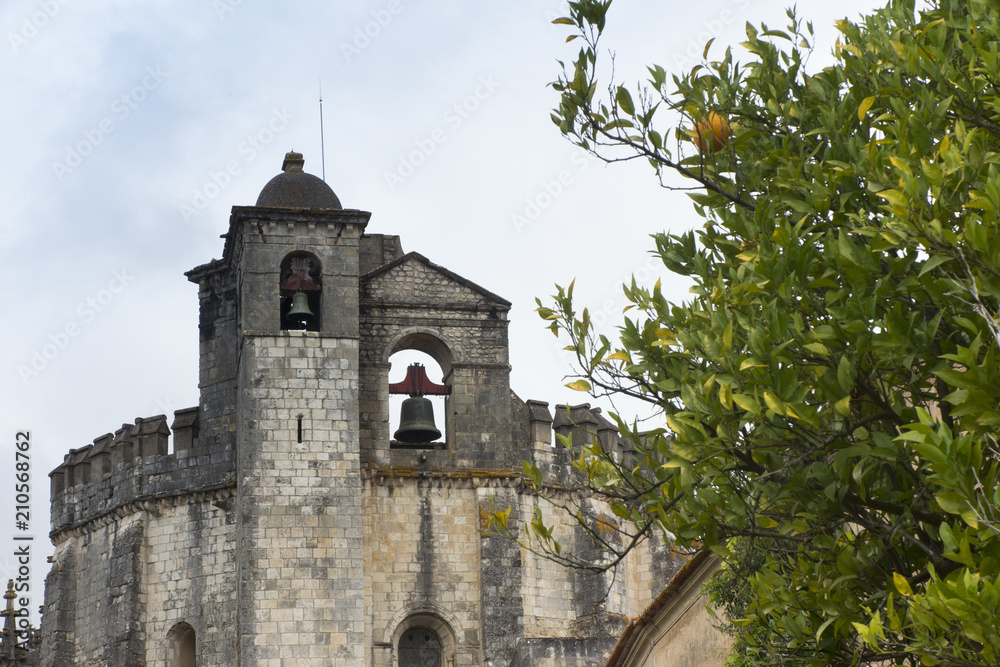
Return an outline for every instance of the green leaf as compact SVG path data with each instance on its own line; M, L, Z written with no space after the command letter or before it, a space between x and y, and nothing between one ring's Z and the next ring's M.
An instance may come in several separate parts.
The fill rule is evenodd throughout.
M906 209L909 205L909 201L903 193L894 189L888 189L877 193L879 197L881 197L889 202L890 204L899 209Z
M842 417L850 417L850 396L848 395L835 402L834 406L834 410L836 414Z
M870 96L863 99L858 108L857 115L859 121L863 119L869 110L872 106L875 100L875 96Z
M835 617L831 617L822 623L815 634L815 638L817 642L821 639L823 633L826 628L837 620L839 620Z
M765 402L769 409L779 414L784 414L785 410L785 405L778 397L771 392L765 391L763 394Z
M702 57L703 60L707 59L708 53L711 47L715 40L715 36L707 41L704 47Z
M911 587L907 579L903 575L893 572L893 580L896 590L901 594L907 597L911 597L913 594Z
M822 356L829 356L830 352L829 348L825 345L817 342L812 342L814 343L809 343L804 346L806 349Z
M523 471L527 477L531 480L533 487L537 489L542 487L542 478L540 470L535 466L527 462L523 462Z
M747 395L734 393L732 399L742 409L754 415L760 414L761 410L759 403L753 398Z
M854 374L851 368L851 363L847 356L843 356L838 363L837 372L837 378L840 389L847 394L854 388Z
M635 112L635 108L630 94L627 89L622 86L619 86L617 91L616 98L617 103L624 113L630 116L634 116Z
M926 273L947 262L952 261L952 257L937 255L927 260L923 265L917 277L923 277Z
M934 494L934 497L937 501L940 507L946 512L954 514L958 514L965 510L968 506L967 501L955 492L946 491Z
M715 543L717 544L712 544L709 548L711 551L721 558L726 559L731 559L733 555L730 549L724 545L719 543Z

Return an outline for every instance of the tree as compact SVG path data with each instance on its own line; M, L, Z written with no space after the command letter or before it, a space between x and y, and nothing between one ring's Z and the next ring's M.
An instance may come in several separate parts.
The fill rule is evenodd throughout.
M576 448L576 463L591 487L640 533L662 530L683 547L711 549L727 563L713 594L730 609L742 640L733 664L825 665L830 664L987 665L1000 664L1000 288L1000 12L994 0L939 0L917 10L912 1L897 1L856 23L840 21L834 64L812 74L805 69L814 33L790 11L787 31L747 26L746 63L735 62L732 52L671 77L656 64L638 90L613 82L599 93L600 43L611 0L577 0L557 23L571 26L582 46L576 60L553 85L561 99L552 119L572 142L608 161L647 160L667 188L673 171L699 188L689 194L705 225L695 233L654 236L657 252L668 270L693 280L691 301L668 304L657 285L625 285L632 311L613 340L595 331L587 310L577 311L570 284L537 310L576 355L578 378L568 386L601 395L629 395L659 407L663 426L645 434L616 416L617 426L637 452L627 467L594 444ZM566 559L539 516L530 527L536 547Z

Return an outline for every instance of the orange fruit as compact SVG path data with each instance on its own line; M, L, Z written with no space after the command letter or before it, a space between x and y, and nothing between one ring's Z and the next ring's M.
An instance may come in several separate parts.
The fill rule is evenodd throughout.
M731 129L726 119L722 116L713 111L696 123L693 141L700 151L704 153L713 153L721 150L732 136Z

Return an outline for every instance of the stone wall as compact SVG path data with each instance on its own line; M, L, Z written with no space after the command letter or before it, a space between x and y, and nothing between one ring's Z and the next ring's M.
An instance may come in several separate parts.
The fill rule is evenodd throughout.
M145 560L145 576L143 588L145 603L145 664L149 667L173 667L166 661L171 649L171 631L180 623L186 623L194 629L201 665L230 665L237 654L235 593L236 587L235 508L232 495L228 493L202 499L193 496L162 504L149 518L146 530L148 553Z
M46 583L45 639L42 665L107 665L167 667L168 631L182 620L196 628L201 655L211 664L227 664L235 653L234 616L233 512L226 509L229 494L224 490L215 494L200 494L203 499L178 497L146 502L146 508L68 535L57 545L53 566Z
M370 648L367 664L379 667L393 665L394 637L398 628L412 617L436 618L439 623L438 634L450 647L456 665L481 665L479 651L483 628L483 613L479 594L481 583L477 493L469 480L456 480L401 470L398 475L386 476L366 475L364 499L364 524L366 645Z
M242 665L324 664L363 665L363 571L360 474L357 441L357 341L287 332L279 337L255 336L246 340L242 381L252 388L244 397L240 435L240 483L238 499L239 549L239 598ZM300 442L296 428L299 415L303 418L303 434Z

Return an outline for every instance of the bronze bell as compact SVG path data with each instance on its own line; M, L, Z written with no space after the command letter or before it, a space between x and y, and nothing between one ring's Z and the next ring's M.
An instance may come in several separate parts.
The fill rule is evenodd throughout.
M308 303L308 296L303 292L299 291L294 294L291 307L287 316L289 320L303 325L307 325L313 321L315 315L310 309Z
M401 411L400 424L393 437L400 442L411 443L426 443L431 442L441 437L441 433L434 424L433 405L430 400L422 396L412 396L403 401Z

